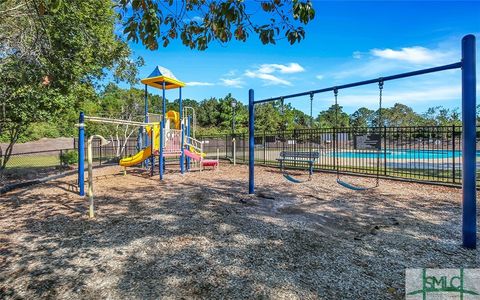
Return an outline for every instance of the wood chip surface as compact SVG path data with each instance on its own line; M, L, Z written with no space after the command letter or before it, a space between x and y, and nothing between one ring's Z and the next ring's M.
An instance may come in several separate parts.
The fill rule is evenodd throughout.
M3 195L0 200L0 299L37 299L42 298L75 299L313 299L404 299L405 268L480 268L479 250L466 250L461 247L461 189L382 180L379 188L362 192L350 191L336 184L334 174L315 173L311 182L296 184L285 181L277 169L256 167L256 195L248 195L248 167L222 164L219 171L192 172L182 175L170 165L163 182L143 169L129 169L128 176L122 176L117 166L94 169L96 219L87 219L88 200L76 195L76 177L72 176ZM365 185L374 184L374 179L344 177L351 183Z

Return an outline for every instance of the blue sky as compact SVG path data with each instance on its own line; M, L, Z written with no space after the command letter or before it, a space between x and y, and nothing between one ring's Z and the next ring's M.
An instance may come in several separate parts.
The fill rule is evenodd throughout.
M156 51L148 51L140 44L130 44L136 55L145 58L145 66L140 69L140 78L147 77L157 64L172 70L177 78L187 83L183 91L184 97L200 100L211 97L222 97L229 93L242 102L247 103L248 89L254 88L256 100L393 74L401 72L456 62L460 60L460 38L470 32L477 36L477 50L480 36L480 2L414 1L332 2L314 1L315 19L306 26L306 39L299 44L291 45L284 39L273 45L262 45L254 35L245 43L233 41L225 46L213 42L205 52L187 49L178 41ZM460 70L453 70L409 79L387 82L384 88L384 106L391 106L397 101L411 106L420 113L432 106L460 107ZM340 91L339 102L349 114L362 106L376 109L378 105L378 90L376 85ZM329 107L333 102L333 95L328 93L315 96L314 114ZM292 100L292 104L297 108L307 112L309 107L309 100L305 97ZM176 92L167 91L167 99L177 98Z

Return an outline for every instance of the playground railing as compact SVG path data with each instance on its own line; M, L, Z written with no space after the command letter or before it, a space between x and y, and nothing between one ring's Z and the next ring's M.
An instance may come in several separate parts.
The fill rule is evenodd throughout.
M185 144L189 147L191 147L200 153L204 153L204 141L201 141L196 139L192 137L186 137L185 142Z

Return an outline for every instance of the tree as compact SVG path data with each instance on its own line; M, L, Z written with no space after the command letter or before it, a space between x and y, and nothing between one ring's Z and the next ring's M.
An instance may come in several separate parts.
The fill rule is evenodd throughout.
M325 111L321 111L317 117L316 121L320 128L345 128L349 126L349 115L343 111L343 107L337 104L331 106Z
M129 58L131 53L126 43L114 36L115 14L110 2L98 0L69 0L68 5L59 5L63 1L27 0L19 4L18 1L9 0L0 2L0 73L0 97L5 108L4 125L9 144L4 154L4 159L0 168L4 168L9 158L14 145L22 133L33 123L41 121L64 120L65 116L73 116L84 103L88 103L95 91L96 81L104 77L106 70L112 70L118 80L135 81L137 67L141 60L133 61ZM71 128L75 120L69 120L68 124Z
M263 44L273 44L283 35L291 45L305 38L305 30L301 25L306 24L314 18L315 14L311 1L289 0L270 0L258 2L251 2L238 0L218 1L193 0L187 1L123 0L118 0L117 4L124 27L124 32L128 39L136 42L140 41L151 50L157 50L159 39L164 47L168 46L171 40L180 39L184 45L193 49L205 50L212 41L227 43L233 38L239 41L246 41L251 34L257 34ZM254 17L257 11L261 11L264 15Z
M108 84L99 99L98 104L99 111L93 113L96 115L102 115L106 117L124 120L135 121L144 121L144 94L143 90L132 88L127 90L121 89L114 84ZM120 125L91 123L87 128L87 136L94 133L101 134L106 137L109 137L115 151L115 159L120 159L125 152L128 140L134 133L138 133L139 127L127 125Z
M362 107L350 115L350 126L354 128L365 128L371 126L373 120L372 119L374 116L374 111L364 107Z
M255 130L261 131L271 131L277 129L281 129L279 130L285 129L285 120L279 113L278 107L276 107L275 103L270 102L265 104L255 105Z
M218 125L219 121L219 113L217 109L218 104L218 100L215 98L209 98L211 99L206 99L201 102L200 105L197 118L199 126L206 127L213 127Z
M379 120L378 111L376 113L373 124L375 126L386 126L390 127L411 126L415 126L420 124L423 118L418 114L414 112L412 108L406 105L399 103L395 103L393 107L391 108L382 109L381 120ZM380 124L377 123L380 122Z
M424 122L428 125L435 126L447 126L456 125L461 126L460 114L458 108L452 109L445 108L441 106L435 106L437 107L432 107L427 110L423 115Z

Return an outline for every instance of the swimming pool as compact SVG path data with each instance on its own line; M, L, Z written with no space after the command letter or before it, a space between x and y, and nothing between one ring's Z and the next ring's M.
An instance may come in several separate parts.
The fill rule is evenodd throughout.
M361 150L355 151L344 151L337 153L337 156L341 158L377 158L378 154L381 158L394 159L437 159L456 158L461 157L461 151L443 150L420 150L416 149L406 150L400 150L387 149L386 154L383 151L379 154L375 152ZM477 151L477 157L480 157L480 151ZM332 156L334 155L332 152Z

